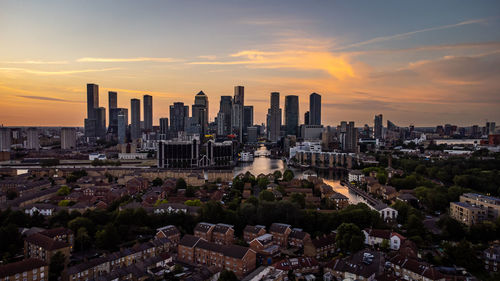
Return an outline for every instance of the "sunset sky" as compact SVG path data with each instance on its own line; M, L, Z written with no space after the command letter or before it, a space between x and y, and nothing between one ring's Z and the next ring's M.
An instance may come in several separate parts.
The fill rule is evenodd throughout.
M147 93L154 97L154 124L158 124L158 118L169 116L168 106L177 100L192 105L195 94L202 90L209 96L211 121L217 113L221 95L233 95L234 85L245 85L245 104L254 106L255 123L264 122L269 103L269 92L280 91L282 108L285 94L299 95L301 123L308 106L308 95L315 91L323 97L323 124L335 125L342 120L354 120L359 127L366 123L373 125L373 116L380 113L398 125L426 126L447 123L460 125L483 124L487 120L500 122L500 1L254 1L104 1L0 1L0 123L9 126L27 125L82 126L86 113L86 82L100 85L100 105L107 108L107 90L118 91L118 106L130 108L130 98L140 98Z

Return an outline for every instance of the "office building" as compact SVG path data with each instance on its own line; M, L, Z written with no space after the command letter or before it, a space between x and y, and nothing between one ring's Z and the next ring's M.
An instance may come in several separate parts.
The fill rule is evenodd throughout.
M252 126L247 128L247 136L248 134L247 142L250 143L257 143L258 139L258 128L254 126Z
M147 131L152 131L153 125L153 100L152 96L148 95L144 95L143 97L144 125L144 130Z
M219 135L226 135L231 133L232 123L231 125L232 117L232 97L230 96L221 96L219 113L223 113L223 118L219 118L218 120L223 120L221 124L222 128L223 127L222 131L220 131Z
M161 140L165 140L168 138L169 132L169 119L167 118L160 118L159 122L160 124L160 138Z
M112 127L113 124L117 124L117 115L113 115L113 109L117 108L117 92L111 91L109 91L108 94L108 106L109 114L108 127ZM113 133L116 134L116 131Z
M141 123L140 104L140 100L138 99L131 99L131 123L130 136L132 141L136 140L141 138Z
M117 128L118 144L122 144L126 143L127 139L128 118L128 109L123 108L119 108L121 109L117 112Z
M293 135L297 136L298 135L299 113L299 105L298 96L294 95L287 95L289 96L285 96L285 117L286 135Z
M84 121L85 131L85 136L90 139L97 137L98 133L97 131L98 127L97 114L97 109L99 106L99 96L98 85L89 83L87 86L87 117Z
M40 148L39 141L39 133L37 128L29 128L27 131L27 136L26 149L40 150L38 149Z
M237 133L239 138L238 138L241 143L242 141L243 134L244 106L244 87L242 86L235 86L234 89L233 110L232 112L234 116L233 115L233 120L232 124L233 128L233 132Z
M188 106L185 106L184 103L180 102L176 102L172 105L170 105L170 132L177 136L178 132L180 132L184 131L185 127L186 120L189 116L189 110Z
M226 118L226 114L224 114L224 112L219 111L216 118L217 130L217 135L222 136L227 134L225 118Z
M244 106L244 117L243 121L244 131L247 132L247 128L253 126L254 118L254 107L252 106Z
M321 125L301 125L301 138L304 140L310 140L308 141L315 140L320 140L322 136L323 128L323 126Z
M74 128L61 128L61 138L60 136L61 144L61 149L67 150L70 149L75 149L76 147L76 129Z
M310 96L309 121L308 125L321 125L321 95L320 95L316 93L312 93Z
M10 152L11 148L12 141L11 136L11 129L9 128L4 127L0 127L0 152Z
M308 110L306 113L305 111L304 118L304 123L305 125L309 125L310 121L310 114Z
M342 150L346 152L349 152L356 153L358 148L358 132L353 121L350 121L348 124L346 121L342 121L340 125L337 130L339 133L339 137L341 145Z
M383 118L382 114L378 114L380 115L376 115L374 121L374 138L377 139L382 139L383 122Z
M99 107L95 109L96 119L96 129L95 127L96 133L96 137L102 138L105 137L106 133L106 109L103 107Z
M271 93L270 102L270 108L268 112L269 116L269 120L268 129L269 130L268 135L270 141L275 142L279 139L280 135L281 124L281 120L280 97L280 93L278 92L273 92Z
M202 157L200 162L200 166L204 166L217 167L219 168L224 167L230 167L234 164L233 159L234 161L233 145L232 141L216 142L211 140L206 143L207 149L206 148L207 153L206 157L208 158L208 162L204 162Z
M200 91L195 97L194 105L192 107L192 115L201 127L202 133L204 134L206 133L208 129L209 117L209 103L207 95L202 91Z
M158 168L193 168L198 167L199 153L200 149L200 145L198 140L186 141L174 141L171 140L167 141L160 141L158 149Z

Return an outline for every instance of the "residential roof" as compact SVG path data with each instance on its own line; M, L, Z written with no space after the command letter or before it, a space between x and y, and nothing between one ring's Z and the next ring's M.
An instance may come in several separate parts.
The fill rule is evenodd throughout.
M206 233L210 231L215 225L210 223L202 222L201 222L197 224L194 229L195 233L197 231L199 232Z
M39 233L46 236L50 238L53 238L62 235L68 235L73 234L73 231L69 229L62 227L57 227L59 228L48 229L41 232Z
M295 229L290 233L289 238L293 238L303 240L308 234L308 233L301 230L295 230Z
M287 232L285 231L291 227L291 226L287 224L279 223L274 223L270 226L269 231L270 232L283 233Z
M179 246L180 245L192 248L202 239L189 234L185 234L179 242Z
M215 225L215 227L213 231L215 233L221 233L225 234L226 233L235 226L231 225L219 223L220 224Z
M46 250L50 251L67 247L69 247L70 246L66 243L56 240L50 238L46 236L39 233L36 233L29 236L24 240L27 241L27 242L41 247L45 249Z
M320 248L334 244L335 244L336 234L334 233L330 233L332 234L325 235L318 237L317 238L312 240L313 245L317 248Z
M261 230L259 229L264 229L265 231L265 226L259 225L254 226L250 225L248 225L244 228L244 232L247 232L256 234Z
M177 235L175 234L180 234L179 230L173 225L168 225L157 229L157 233L158 232L162 231L166 236Z
M31 259L27 259L17 262L11 263L4 265L0 266L0 278L8 277L16 274L25 272L38 268L45 266L47 266L47 263L41 260L37 259L29 258Z

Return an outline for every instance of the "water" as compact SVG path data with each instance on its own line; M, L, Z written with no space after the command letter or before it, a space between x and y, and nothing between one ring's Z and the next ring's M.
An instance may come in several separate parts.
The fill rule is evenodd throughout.
M234 176L243 173L249 172L256 176L262 173L266 175L278 170L283 173L286 167L284 161L280 159L273 159L265 157L256 157L253 162L246 162L244 163L240 162L233 170ZM349 198L349 202L352 204L362 203L366 203L363 198L350 191L347 187L341 185L339 180L343 179L343 175L340 172L331 170L318 171L318 177L323 179L324 183L333 187L333 190L340 193ZM303 173L302 169L290 168L294 173L296 178L301 178ZM259 148L259 150L266 150L265 146Z

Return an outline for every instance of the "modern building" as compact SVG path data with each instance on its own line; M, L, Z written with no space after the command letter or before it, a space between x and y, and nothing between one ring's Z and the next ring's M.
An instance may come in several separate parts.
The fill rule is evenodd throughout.
M37 128L33 127L34 128L28 128L27 133L26 149L40 150L38 149L40 148L39 141L39 133Z
M280 97L280 92L272 92L270 98L270 108L268 112L268 122L267 126L268 130L268 137L270 141L275 142L279 139L280 135L281 124L281 120Z
M222 130L224 130L219 133L221 135L226 135L231 133L232 108L232 97L230 96L221 96L219 113L222 113L223 117L223 118L218 117L218 121L221 122Z
M312 93L310 96L309 120L309 122L305 124L314 125L320 125L322 124L321 119L321 95L320 95L316 93Z
M140 104L140 100L138 99L131 99L131 125L130 136L132 141L136 140L141 138L141 123Z
M84 121L85 131L85 136L90 139L96 138L98 134L97 131L98 127L97 122L97 109L99 106L99 92L98 85L89 83L87 86L87 117Z
M355 125L354 121L350 121L348 124L346 121L342 121L338 129L340 141L342 148L343 151L357 153L358 151L358 132L355 126Z
M112 109L118 108L117 107L117 92L111 91L109 91L108 94L108 108L109 114L108 127L112 127L114 125L112 124L117 124L117 115L113 115L113 113ZM116 131L112 133L116 134Z
M61 128L61 139L60 137L61 143L61 149L75 149L76 147L76 129L74 128Z
M217 142L211 140L206 143L207 148L206 149L207 153L206 157L208 158L209 162L201 161L200 165L204 166L217 167L231 167L234 163L234 159L233 144L231 141ZM203 161L203 156L202 159Z
M184 103L180 102L176 102L172 105L170 105L170 130L176 137L179 131L180 132L184 131L185 127L186 120L189 116L189 107L184 105Z
M199 141L195 140L189 141L168 141L163 141L159 143L158 154L158 168L189 168L198 167L199 153L200 148Z
M10 152L12 142L11 129L6 127L0 127L0 152Z
M300 136L301 136L303 140L320 140L322 136L323 129L323 125L301 125L301 132Z
M474 193L465 193L460 196L460 202L462 202L470 204L480 208L486 211L486 219L494 221L496 219L500 216L500 198Z
M105 135L107 130L106 129L106 109L103 107L99 107L95 109L96 119L96 129L95 127L96 133L96 137L103 138Z
M120 108L117 112L117 129L118 143L122 144L126 142L127 138L128 118L128 109L124 108Z
M242 142L243 138L243 131L244 109L244 87L242 86L235 86L234 89L233 108L232 112L233 116L232 118L233 122L232 121L233 132L237 133L239 138L239 141Z
M244 131L247 132L247 128L253 126L254 122L254 107L252 106L244 106L244 119L243 121Z
M222 136L227 134L226 124L225 120L226 116L223 112L219 111L216 118L217 130L217 135Z
M247 142L250 143L257 143L258 139L258 128L254 126L250 126L252 127L247 127Z
M381 114L377 115L375 115L374 122L374 138L377 139L382 139L383 121L383 115Z
M305 111L304 118L304 123L305 125L309 125L310 121L310 113L308 110L306 113Z
M144 130L147 131L151 131L153 127L153 100L152 96L148 95L144 95L143 97L144 123Z
M161 140L165 140L168 139L169 131L169 119L167 118L160 118L159 122L160 124L160 138Z
M297 136L298 134L299 116L299 101L298 96L294 95L289 95L285 97L285 117L286 135L293 135Z
M195 97L194 103L192 107L192 116L200 126L201 128L201 132L203 135L207 133L208 128L209 118L209 103L207 95L202 91L200 91Z

